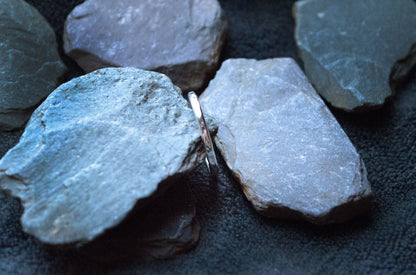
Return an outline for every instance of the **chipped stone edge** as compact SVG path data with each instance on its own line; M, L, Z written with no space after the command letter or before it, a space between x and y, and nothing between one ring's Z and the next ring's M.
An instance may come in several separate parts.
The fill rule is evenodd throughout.
M151 68L140 68L140 69L158 72L167 75L172 81L174 85L179 86L184 93L191 91L202 92L209 82L213 77L221 64L219 62L226 43L229 26L224 11L220 6L220 20L216 27L219 34L213 43L214 47L212 53L218 53L213 58L209 58L206 60L194 60L190 62L171 65L167 65ZM63 48L65 53L72 59L87 73L100 69L110 67L124 67L126 66L117 65L88 51L82 49L74 48L68 34L68 19L72 12L72 10L65 21L63 31ZM187 78L180 77L184 75L194 76L196 71L200 78L191 77ZM178 71L184 72L180 74L174 73ZM204 62L208 65L203 66Z
M109 230L117 226L132 212L138 208L143 206L155 199L175 182L179 178L185 174L193 170L193 168L186 168L192 163L202 163L205 156L205 147L204 147L201 139L199 138L188 150L188 155L182 162L181 168L178 169L178 173L174 175L169 175L161 181L160 181L158 185L148 197L144 198L138 198L135 202L134 206L127 212L119 217L118 221L112 226L106 228L101 232L89 238L81 239L70 242L51 242L38 236L35 232L24 226L24 215L27 209L26 202L19 197L20 190L27 189L23 191L26 192L29 187L28 183L23 179L17 175L8 174L6 170L0 168L0 191L4 192L8 195L16 199L20 202L24 209L21 219L21 222L24 232L35 237L46 245L55 246L60 246L61 248L70 247L80 247L104 234ZM195 154L195 158L189 157Z
M256 203L256 199L255 192L250 192L251 188L243 183L246 181L241 171L234 169L233 164L235 160L227 159L226 154L221 154L235 179L241 186L246 197L258 213L265 217L286 220L305 220L312 223L321 225L324 224L343 223L353 218L367 213L371 210L373 203L373 196L370 185L367 178L367 171L360 155L360 173L355 176L354 181L356 181L358 175L360 175L361 182L359 186L366 186L359 195L352 196L345 200L341 204L336 206L319 216L309 213L305 214L296 209L291 208L281 204L275 204L271 205L267 208L261 207L262 204ZM215 143L222 153L227 147L225 146L218 137L215 137ZM219 127L225 127L227 126L221 125Z
M391 70L390 77L390 84L394 93L403 85L407 82L409 77L416 71L416 41L411 47L407 56L397 61L394 65Z
M319 215L315 215L312 213L303 213L298 210L291 208L281 204L275 204L271 205L266 209L255 203L255 198L252 202L253 207L262 215L271 218L277 218L285 220L305 220L314 224L322 225L325 224L343 223L353 218L367 213L371 210L373 203L373 196L367 178L367 172L361 157L360 158L360 172L355 175L353 181L357 181L357 176L360 176L360 187L367 185L368 187L361 190L359 194L346 198L342 203ZM248 186L242 185L243 191L246 195L250 194L250 197L254 197L251 193Z
M328 80L326 82L331 83L332 87L337 87L335 93L344 98L348 97L356 102L347 107L347 104L343 105L335 105L329 100L326 98L331 98L335 95L328 93L324 87L317 87L313 82L314 87L329 105L349 113L361 113L379 109L392 100L398 87L400 87L407 79L412 72L416 70L416 42L411 48L408 55L396 61L392 67L389 80L389 84L391 91L391 95L384 98L384 101L380 103L365 102L361 103L357 101L355 97L350 96L350 91L341 87L338 82L330 71L326 70L324 66L311 55L310 50L306 45L297 43L298 39L298 30L299 20L297 14L300 7L312 1L313 0L297 0L292 7L292 15L295 20L295 27L294 36L299 55L303 62L305 67L316 68L316 74L310 75L310 70L305 70L312 83L315 78L313 75L327 76ZM315 60L314 64L310 64L304 61L307 60ZM306 59L304 58L305 54L312 58Z

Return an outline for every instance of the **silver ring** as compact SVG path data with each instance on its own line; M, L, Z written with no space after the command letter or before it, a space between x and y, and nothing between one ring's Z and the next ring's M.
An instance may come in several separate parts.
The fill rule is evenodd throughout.
M218 165L214 148L212 140L209 131L209 129L204 118L203 112L197 96L194 92L188 92L188 98L201 130L201 137L205 147L207 157L206 155L205 161L207 165L209 171L211 175L216 175L218 171Z

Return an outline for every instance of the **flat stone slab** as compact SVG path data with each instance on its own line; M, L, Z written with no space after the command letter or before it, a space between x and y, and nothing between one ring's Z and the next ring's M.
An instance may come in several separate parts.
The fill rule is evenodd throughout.
M58 87L34 112L18 144L9 151L0 161L0 188L18 198L24 206L24 212L21 219L24 231L51 245L76 244L89 242L107 230L119 224L135 208L150 200L175 182L176 178L201 163L205 155L200 136L199 129L188 103L181 95L180 89L173 85L170 79L162 74L131 68L109 68L100 70L72 80Z
M58 54L55 34L52 28L40 13L32 6L21 0L0 0L0 130L12 130L24 126L36 106L54 90L58 84L59 80L64 74L66 70Z
M79 252L93 259L100 261L114 261L122 259L140 259L145 260L170 258L185 252L195 247L199 238L200 229L200 225L196 218L196 209L192 194L184 181L181 177L177 183L158 198L142 208L132 213L122 224L111 230L92 242L81 248Z
M133 0L117 1L88 0L74 8L67 18L64 34L64 51L79 64L85 71L90 72L97 69L111 66L134 67L161 72L169 76L175 84L184 91L197 90L207 83L211 75L216 69L225 37L226 23L220 6L217 0L193 0L189 1L173 0L155 1L151 0L137 1Z
M416 43L416 3L412 0L385 0L375 1L369 0L355 1L333 0L305 0L294 3L294 16L296 20L296 32L295 36L300 55L304 63L306 74L319 93L333 106L348 111L359 111L379 107L395 92L390 87L393 83L406 78L402 76L409 73L415 65L415 55L408 54L412 44ZM394 65L397 61L406 57L414 61L401 62L399 67Z
M342 222L369 209L371 192L364 163L349 139L295 62L289 58L277 58L258 61L250 59L230 59L225 61L215 77L201 96L201 103L205 112L217 120L219 127L215 142L228 166L241 184L246 196L260 214L271 217L289 219L305 219L314 223L327 223Z

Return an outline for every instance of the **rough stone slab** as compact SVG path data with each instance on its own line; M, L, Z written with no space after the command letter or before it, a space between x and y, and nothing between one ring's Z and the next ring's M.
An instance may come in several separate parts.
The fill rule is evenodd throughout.
M199 238L200 226L195 216L196 210L192 197L187 185L182 182L179 182L160 197L144 207L134 212L121 224L103 235L91 243L81 248L79 252L87 256L100 261L112 261L122 259L162 259L169 258L187 251L195 246Z
M414 66L415 55L408 54L412 44L416 43L416 3L412 0L385 0L375 1L369 0L355 1L333 0L306 0L297 2L294 6L294 16L296 20L296 32L295 36L300 55L304 62L306 74L319 93L333 106L349 111L358 111L371 108L380 107L395 92L390 88L391 84L400 80L411 71ZM397 61L406 57L412 60L400 63L403 66L394 66Z
M0 130L10 130L22 127L26 123L35 107L55 89L58 84L59 79L65 73L66 69L59 57L55 35L53 30L48 23L36 9L25 2L21 0L0 0Z
M36 237L45 243L56 245L88 242L95 238L106 230L119 224L136 205L140 206L172 184L178 176L192 169L201 162L205 154L200 138L200 132L192 112L186 100L180 95L181 91L164 75L132 68L109 68L100 70L72 80L58 87L39 107L32 116L18 144L5 155L0 162L0 188L20 199L25 209L21 220L24 231Z
M370 186L367 180L365 167L361 158L342 129L308 81L306 77L295 62L289 58L281 58L258 61L249 59L227 59L200 99L206 113L214 117L220 123L215 142L233 173L241 183L244 193L259 213L269 217L296 219L302 218L315 223L325 223L342 222L358 214L368 210L371 192Z
M151 0L137 1L133 0L119 1L87 0L75 8L69 15L65 24L64 43L65 52L77 62L87 73L100 68L112 66L133 67L161 72L169 76L175 84L185 91L199 89L209 81L208 77L215 71L225 37L226 24L219 3L215 0L192 0L188 1L176 0L167 0L155 1Z

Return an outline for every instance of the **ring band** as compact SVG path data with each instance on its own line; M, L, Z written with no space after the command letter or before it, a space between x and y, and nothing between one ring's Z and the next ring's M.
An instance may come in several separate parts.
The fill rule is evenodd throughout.
M212 140L210 135L209 130L203 115L202 109L197 96L194 92L188 92L188 98L201 130L201 137L204 144L207 155L205 159L208 169L211 175L216 175L218 170L218 165L214 148Z

